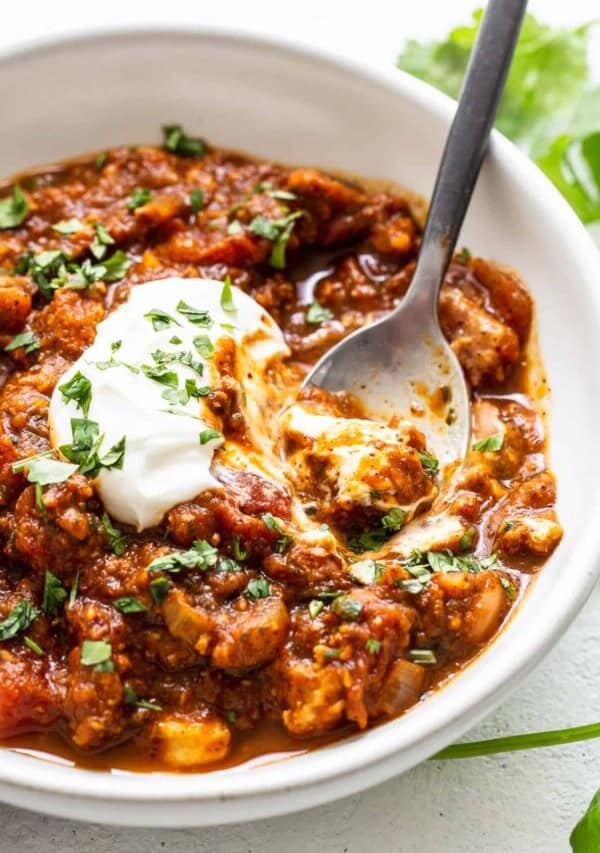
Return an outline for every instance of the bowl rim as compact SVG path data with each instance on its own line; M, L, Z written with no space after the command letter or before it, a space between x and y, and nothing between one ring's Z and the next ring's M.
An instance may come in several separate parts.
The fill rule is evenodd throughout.
M461 735L493 708L539 661L568 626L586 600L600 571L600 538L593 535L600 522L600 493L590 508L588 524L571 557L572 582L568 593L548 595L546 614L536 626L525 654L515 661L505 654L495 667L484 670L476 691L458 693L423 724L418 736L406 735L398 719L378 728L386 734L368 742L361 733L341 742L343 750L329 751L329 762L292 760L258 767L247 773L226 771L182 775L146 774L119 775L57 765L24 756L25 761L9 766L4 759L11 746L0 750L0 794L7 801L26 806L25 796L39 794L33 807L49 811L43 796L53 797L52 812L74 818L66 797L92 819L109 823L142 823L142 817L111 813L104 816L84 804L119 803L152 807L143 818L145 825L196 825L256 818L297 810L344 796L405 771ZM335 70L396 93L416 110L426 110L448 127L454 111L454 102L434 88L397 69L377 69L327 49L307 46L290 37L268 37L226 27L160 25L134 27L123 25L92 30L77 27L65 35L33 38L0 50L0 70L48 54L64 52L90 44L138 41L164 37L178 40L219 42L233 50L250 47ZM600 256L593 241L568 204L537 167L507 139L494 130L488 154L502 170L511 172L552 210L556 226L566 230L580 266L600 272ZM179 804L207 810L190 817L165 818L160 811L161 803L164 811ZM586 295L600 327L600 291L588 287ZM242 818L239 811L228 816L218 807L234 804L248 806ZM212 805L216 807L214 820L209 813ZM63 809L57 797L66 801Z

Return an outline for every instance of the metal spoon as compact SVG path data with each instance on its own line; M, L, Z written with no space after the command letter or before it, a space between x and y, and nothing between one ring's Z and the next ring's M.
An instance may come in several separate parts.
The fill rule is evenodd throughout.
M426 436L428 445L443 464L465 457L470 431L470 404L466 381L457 359L440 330L437 313L439 291L454 250L483 159L526 6L526 0L490 0L468 67L456 113L449 133L436 180L417 264L411 284L402 302L386 317L353 333L333 348L318 362L303 384L321 387L331 392L346 390L356 394L371 414L388 417L393 413L410 417L422 410L416 423ZM438 405L430 405L437 398Z

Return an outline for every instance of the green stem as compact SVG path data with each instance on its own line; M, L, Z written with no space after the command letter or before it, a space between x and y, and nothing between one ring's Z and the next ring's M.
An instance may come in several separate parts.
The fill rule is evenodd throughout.
M434 755L432 759L459 759L543 747L561 745L594 738L600 737L600 722L577 727L504 737L481 741L453 744Z

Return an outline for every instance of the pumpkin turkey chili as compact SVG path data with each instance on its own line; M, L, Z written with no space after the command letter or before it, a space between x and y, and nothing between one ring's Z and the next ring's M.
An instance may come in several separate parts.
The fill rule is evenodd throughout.
M334 342L392 308L408 289L421 232L406 198L308 168L291 168L212 148L173 125L164 129L164 145L124 147L22 175L3 187L0 215L0 736L7 745L45 750L91 766L186 770L227 766L261 754L306 748L403 712L462 668L493 637L563 533L554 513L555 483L546 466L541 372L531 350L532 300L516 273L463 251L455 256L440 294L440 322L463 367L472 391L473 443L463 463L443 471L418 426L425 400L416 400L409 420L378 421L348 395L298 389L307 370ZM453 417L441 388L435 403Z

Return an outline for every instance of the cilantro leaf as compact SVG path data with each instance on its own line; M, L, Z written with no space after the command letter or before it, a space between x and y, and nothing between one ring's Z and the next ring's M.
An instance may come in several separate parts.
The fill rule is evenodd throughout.
M191 137L187 135L179 124L163 126L164 142L164 146L167 150L180 156L199 157L203 156L206 151L206 144L203 139Z
M42 610L48 615L52 617L57 616L66 601L68 594L61 582L51 571L46 570L44 577L44 586L42 602Z
M487 452L496 452L502 449L504 441L504 433L501 432L490 436L473 443L472 448L474 451Z
M23 599L9 612L7 617L0 623L0 641L12 639L19 633L27 629L39 615L39 611L29 600Z
M130 537L118 528L114 526L108 514L104 511L102 518L102 523L108 538L108 546L116 556L121 556L124 552L129 541Z
M114 667L111 660L112 652L112 648L111 643L103 640L94 641L92 640L84 640L81 647L80 657L80 661L83 666L93 666L95 671L112 671Z
M314 301L309 307L306 313L306 323L313 325L318 325L329 320L333 319L334 316L330 309L321 305L318 301Z
M130 199L127 203L127 207L130 211L134 211L138 208L143 206L149 202L152 197L151 193L148 189L140 188L135 188Z
M29 211L29 207L26 199L22 191L18 184L13 187L12 195L4 198L0 200L0 229L4 230L16 227L23 223Z
M235 313L237 310L233 301L233 296L230 277L227 276L224 282L220 300L221 308L228 313Z
M195 540L191 549L184 551L174 551L169 554L155 559L146 567L146 571L151 572L162 571L172 573L176 573L180 572L182 568L190 568L204 571L215 566L218 556L217 549L204 540Z
M4 348L5 352L11 352L24 347L25 354L29 354L41 348L39 340L33 332L27 331L15 336Z
M59 389L65 401L74 401L79 409L81 409L85 417L87 417L92 398L92 386L90 380L79 371L76 372L69 381L59 386Z

